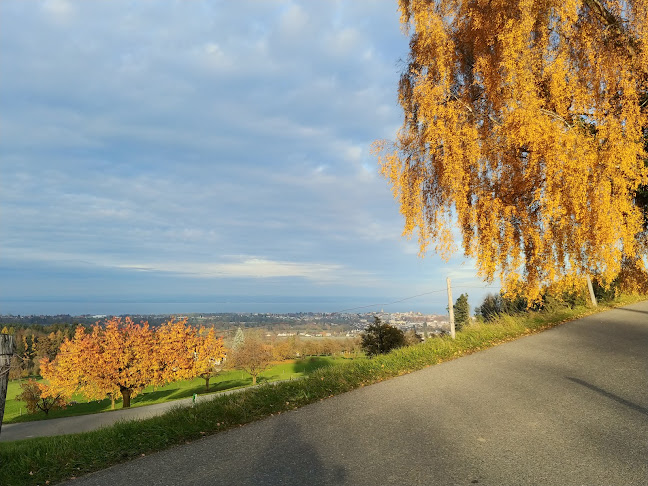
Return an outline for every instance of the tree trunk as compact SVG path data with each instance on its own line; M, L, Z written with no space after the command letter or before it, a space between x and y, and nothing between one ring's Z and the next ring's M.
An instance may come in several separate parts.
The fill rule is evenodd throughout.
M114 410L115 408L115 395L114 393L110 393L109 395L111 399L111 410Z
M8 384L8 380L10 364L14 348L14 339L12 335L6 334L0 334L0 431L4 414L6 396Z
M205 381L206 392L207 391L209 391L209 382L211 377L209 376L205 376L207 377L203 377Z
M252 385L256 385L257 381L257 375L255 374L256 375L252 375Z
M128 388L121 387L120 390L122 394L123 401L123 405L122 408L128 408L130 407L131 395L131 390L132 389Z

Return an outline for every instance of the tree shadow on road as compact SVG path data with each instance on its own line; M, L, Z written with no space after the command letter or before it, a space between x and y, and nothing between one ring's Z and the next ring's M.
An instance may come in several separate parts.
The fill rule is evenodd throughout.
M299 485L320 486L344 484L348 473L342 466L324 463L315 445L309 442L303 435L300 425L288 415L275 419L276 424L272 437L267 440L265 450L261 450L249 458L250 469L244 478L237 478L237 484L254 485Z
M619 307L614 310L618 310L625 311L639 313L648 314L648 311L641 310L628 308L626 307Z
M585 387L598 393L623 405L634 410L644 414L648 415L648 409L642 406L611 393L596 386L583 380L576 378L567 376L566 378L571 381Z

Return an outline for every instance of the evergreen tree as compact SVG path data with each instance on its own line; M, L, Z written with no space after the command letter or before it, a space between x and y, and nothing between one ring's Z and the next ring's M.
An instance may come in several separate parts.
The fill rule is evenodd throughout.
M453 307L454 313L455 331L459 331L466 325L470 322L470 317L468 299L468 294L461 294L457 299Z
M245 342L245 337L243 331L241 327L238 327L237 331L234 338L232 348L233 350L237 350L243 346Z

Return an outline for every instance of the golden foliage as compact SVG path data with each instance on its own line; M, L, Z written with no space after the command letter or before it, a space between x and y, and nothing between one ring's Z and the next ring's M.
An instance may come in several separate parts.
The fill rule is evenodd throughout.
M199 376L205 379L207 391L209 388L209 382L210 378L222 370L224 361L226 356L225 349L221 338L217 338L213 327L208 330L202 327L195 336L196 340L194 355L193 376Z
M42 411L47 415L50 410L54 410L60 408L65 408L67 405L67 396L57 393L45 384L39 383L32 379L30 379L20 385L22 392L16 398L19 400L26 402L26 406L29 413L33 414Z
M446 258L453 249L452 227L457 221L465 255L476 259L480 276L492 281L498 275L507 289L522 288L530 301L538 298L542 285L569 274L595 273L603 282L610 282L618 275L623 255L637 256L641 251L636 238L642 228L642 214L632 201L638 186L648 180L641 128L648 126L641 100L645 98L648 51L643 48L648 36L648 0L491 0L400 0L401 21L411 34L409 63L400 80L399 99L406 117L395 144L376 143L383 175L389 180L405 220L404 235L417 232L422 255L431 241Z
M89 398L102 398L108 395L122 394L124 407L129 407L131 398L148 385L159 385L176 380L195 377L203 372L206 362L223 359L224 353L221 339L214 336L213 330L207 332L188 326L186 320L171 320L155 331L145 322L136 325L131 319L111 318L103 326L96 324L89 333L79 326L73 338L64 341L55 360L51 362L47 359L41 360L41 375L49 382L48 395L59 394L66 397L78 392Z

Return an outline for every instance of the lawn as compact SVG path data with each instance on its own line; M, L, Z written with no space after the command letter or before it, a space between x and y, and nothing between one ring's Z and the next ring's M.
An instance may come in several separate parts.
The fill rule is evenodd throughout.
M131 401L131 407L142 406L190 397L194 394L202 394L211 393L248 386L252 384L252 377L244 371L233 370L221 372L210 380L209 393L205 388L205 381L201 378L180 381L157 387L148 387ZM12 423L105 412L109 412L112 408L110 399L88 401L81 395L71 397L77 403L62 410L51 411L47 416L42 411L35 414L28 414L25 407L25 403L15 398L21 393L20 380L9 381L3 424ZM257 379L259 384L274 381L296 379L305 376L322 367L337 363L348 361L347 358L321 357L312 357L279 363L262 372ZM115 409L121 408L121 398L116 402Z

